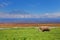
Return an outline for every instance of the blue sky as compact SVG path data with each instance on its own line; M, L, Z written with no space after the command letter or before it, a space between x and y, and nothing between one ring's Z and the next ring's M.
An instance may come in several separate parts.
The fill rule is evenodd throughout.
M59 18L60 16L60 0L0 0L0 18L41 18L45 17L52 18Z

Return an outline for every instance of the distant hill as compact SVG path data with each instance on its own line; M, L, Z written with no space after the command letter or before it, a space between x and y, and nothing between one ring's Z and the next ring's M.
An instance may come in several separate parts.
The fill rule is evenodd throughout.
M0 23L60 23L60 18L0 18Z

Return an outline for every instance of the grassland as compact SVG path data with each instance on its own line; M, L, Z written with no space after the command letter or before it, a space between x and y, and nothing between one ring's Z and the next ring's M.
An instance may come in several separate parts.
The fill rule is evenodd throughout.
M60 28L50 28L52 29L48 32L43 32L37 28L33 27L31 28L17 28L5 29L0 29L0 40L60 40Z

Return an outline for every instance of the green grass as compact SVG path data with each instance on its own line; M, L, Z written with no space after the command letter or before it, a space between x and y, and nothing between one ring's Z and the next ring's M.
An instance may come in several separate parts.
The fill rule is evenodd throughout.
M50 30L52 31L47 32L43 32L41 31L37 28L19 28L15 29L14 28L10 29L0 30L0 40L60 40L60 28L54 28Z

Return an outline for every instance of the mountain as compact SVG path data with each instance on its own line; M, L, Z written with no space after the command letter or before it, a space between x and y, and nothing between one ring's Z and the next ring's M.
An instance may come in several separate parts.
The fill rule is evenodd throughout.
M60 18L0 18L0 23L60 23Z

